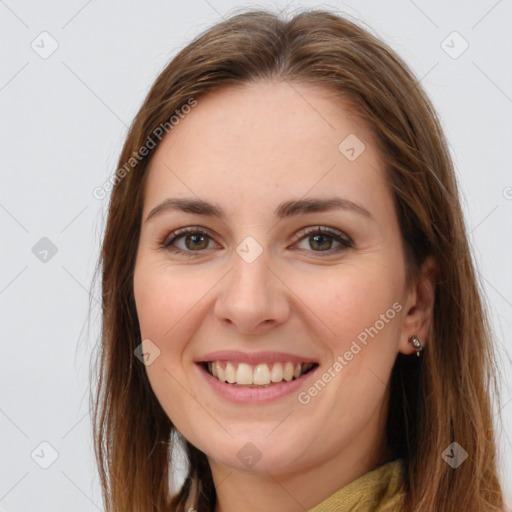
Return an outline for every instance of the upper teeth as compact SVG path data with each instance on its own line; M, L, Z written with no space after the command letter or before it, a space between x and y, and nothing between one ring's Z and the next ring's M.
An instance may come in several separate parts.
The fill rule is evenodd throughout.
M253 366L246 363L238 363L230 362L214 361L208 363L209 372L220 381L242 385L266 385L283 381L290 381L301 376L301 374L309 370L314 365L311 363L299 363L295 364L291 362L282 363L278 362L269 365L265 363L258 364Z

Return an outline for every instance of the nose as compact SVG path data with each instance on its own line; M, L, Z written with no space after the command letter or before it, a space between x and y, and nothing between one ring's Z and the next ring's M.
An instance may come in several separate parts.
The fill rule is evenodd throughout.
M261 334L285 322L289 315L290 311L288 288L275 270L269 266L269 259L264 251L255 261L249 263L237 254L233 254L233 268L220 283L221 288L215 304L215 315L218 320L244 334Z

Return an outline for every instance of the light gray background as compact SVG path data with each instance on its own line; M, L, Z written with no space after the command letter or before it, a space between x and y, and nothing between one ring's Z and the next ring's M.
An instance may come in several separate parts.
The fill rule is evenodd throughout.
M114 171L127 128L154 79L172 57L200 31L232 13L233 7L265 7L291 12L302 7L336 7L366 23L407 61L423 84L439 112L449 140L458 175L467 222L482 285L489 304L504 376L502 398L503 425L497 423L503 479L512 504L512 386L510 382L512 343L512 280L510 271L512 202L512 59L512 1L504 0L434 2L402 0L321 3L311 2L267 2L246 4L223 0L191 0L187 2L74 0L66 2L0 0L0 86L1 168L0 211L2 254L0 281L0 297L2 336L0 424L1 432L0 511L103 511L92 449L89 410L89 358L99 333L99 288L91 289L92 274L98 255L107 201L94 199L92 189L103 184ZM39 260L31 249L46 236L58 249L45 263ZM59 455L50 467L42 469L38 463L51 463L51 449L41 442L49 443ZM89 290L92 294L93 308L87 332ZM39 56L54 44L59 46L47 59Z

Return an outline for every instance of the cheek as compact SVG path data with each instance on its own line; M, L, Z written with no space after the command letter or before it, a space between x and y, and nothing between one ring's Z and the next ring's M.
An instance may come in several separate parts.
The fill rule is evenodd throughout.
M390 332L391 320L396 317L396 311L391 307L399 298L398 289L389 273L377 271L376 266L371 268L339 268L320 276L316 275L306 279L303 274L294 288L303 302L313 314L312 318L316 318L316 322L326 334L324 341L330 340L331 349L337 353L346 350L348 345L367 329L376 324L379 331ZM385 315L385 329L382 324L381 315Z
M159 353L145 369L151 387L159 403L178 430L186 432L195 430L190 419L196 417L198 404L184 389L188 389L186 370L183 366L183 355L192 334L190 321L201 297L208 288L198 290L190 273L176 271L170 272L168 266L141 261L135 268L133 281L135 302L140 329L141 340L149 339L158 347Z
M187 316L194 314L194 310L210 288L205 279L191 273L177 269L170 272L167 265L141 265L134 271L134 293L137 312L142 337L156 340L162 344L171 337L178 340L176 333L186 322Z

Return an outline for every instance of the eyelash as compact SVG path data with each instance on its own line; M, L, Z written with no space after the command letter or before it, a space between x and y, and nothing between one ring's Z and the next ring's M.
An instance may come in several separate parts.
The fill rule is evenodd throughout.
M171 245L177 240L188 234L200 234L212 239L206 230L200 227L188 227L179 229L167 234L158 241L158 247L163 250L167 250L173 253L184 255L188 257L200 256L202 252L209 249L201 249L197 251L183 250ZM344 237L340 231L331 228L320 226L304 228L297 233L294 238L298 242L304 239L308 236L319 234L323 235L327 235L341 244L341 247L324 251L312 251L316 253L332 255L332 254L341 252L349 248L353 248L354 244L348 237Z

